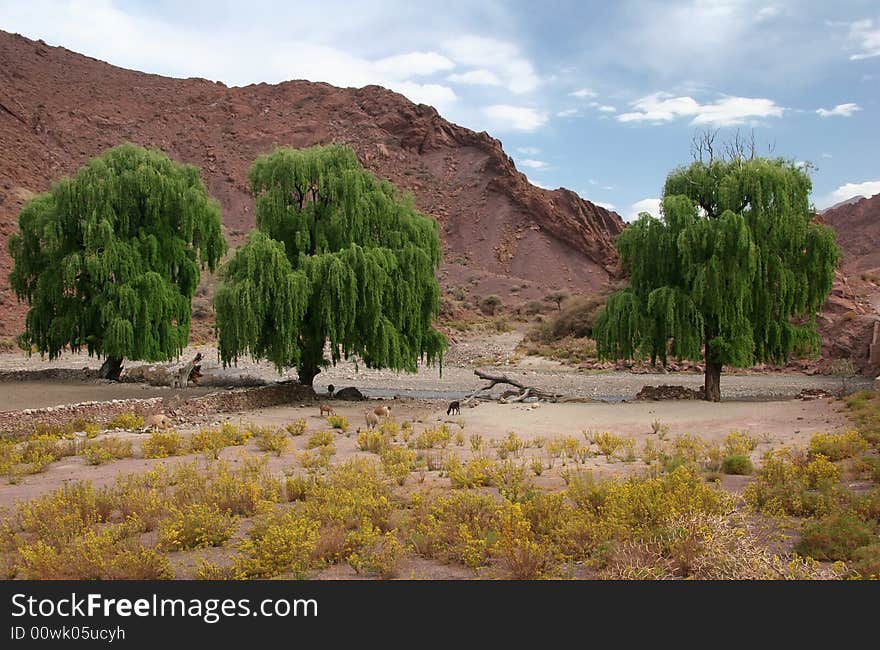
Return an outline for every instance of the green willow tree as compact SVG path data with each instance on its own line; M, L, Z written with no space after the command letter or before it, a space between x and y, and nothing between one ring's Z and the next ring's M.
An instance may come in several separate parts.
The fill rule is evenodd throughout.
M30 200L19 214L19 232L10 237L8 247L15 264L8 279L17 296L29 304L25 332L19 336L19 345L56 358L66 346L75 352L85 347L89 354L105 357L101 376L118 380L124 358L163 362L177 357L188 343L192 297L200 279L200 264L214 270L227 247L221 232L220 206L207 194L197 167L175 163L162 153L124 143L89 161L74 177L57 181L49 191Z
M441 257L437 223L416 211L410 199L400 197L394 187L363 168L352 149L338 144L297 150L282 147L257 159L251 168L250 181L256 204L256 230L223 269L215 300L220 355L224 364L234 363L245 353L272 361L278 370L295 365L301 383L311 385L322 367L353 355L359 355L368 367L415 371L420 357L431 363L442 358L446 340L431 324L439 309L439 288L435 276ZM325 342L330 341L330 360L324 359Z
M757 362L784 363L792 353L815 351L820 343L814 320L830 292L839 255L832 229L813 222L809 201L811 181L803 170L787 160L737 156L724 160L699 161L673 171L665 182L661 219L645 213L619 236L617 247L630 278L629 287L610 296L595 325L599 356L610 359L646 357L666 363L667 355L705 362L705 400L719 401L721 366L749 367Z

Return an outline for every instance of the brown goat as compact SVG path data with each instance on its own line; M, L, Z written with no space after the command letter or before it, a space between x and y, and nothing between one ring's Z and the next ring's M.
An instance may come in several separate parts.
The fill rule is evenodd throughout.
M321 404L319 408L320 408L320 415L322 418L325 414L331 415L335 415L335 413L331 406L325 404Z

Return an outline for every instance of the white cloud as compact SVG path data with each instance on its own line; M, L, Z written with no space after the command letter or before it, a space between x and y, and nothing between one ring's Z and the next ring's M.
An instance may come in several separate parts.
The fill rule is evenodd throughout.
M504 104L497 104L486 107L483 111L485 115L491 122L493 129L500 131L522 131L529 132L534 131L546 124L548 120L548 113L532 108L508 105Z
M592 203L605 209L611 211L615 211L616 209L614 204L610 203L596 201L592 201Z
M519 94L530 92L539 86L541 81L534 69L532 63L521 54L518 47L511 43L492 38L469 35L450 40L444 43L444 49L455 62L467 66L477 66L496 75L511 92Z
M581 98L587 98L596 97L597 93L592 90L588 88L582 88L577 90L570 93L570 96Z
M612 191L616 189L616 187L609 185L603 184L599 181L591 178L588 181L590 185L597 186L604 190L608 191Z
M500 78L492 71L484 69L476 69L461 73L452 74L446 78L452 82L475 85L500 86L502 83Z
M527 155L535 155L539 154L541 150L536 147L520 147L516 149L520 153Z
M758 10L755 14L755 22L762 22L774 18L778 16L782 13L782 9L775 5L769 5Z
M609 105L600 105L597 107L600 112L604 112L609 113L616 112L616 107Z
M393 78L404 79L414 76L427 76L454 68L455 64L445 56L432 52L411 52L379 59L375 63L376 70Z
M545 190L551 190L553 189L539 182L532 179L527 176L527 179L530 184Z
M850 25L849 34L849 40L855 42L860 51L850 56L850 60L860 60L880 56L880 25L876 26L871 19L867 19L854 22Z
M830 159L833 157L832 154L823 152L820 156L824 159Z
M632 221L636 220L641 212L647 212L656 217L660 218L660 210L661 198L646 198L632 204L630 212L627 218L627 221Z
M846 103L844 104L840 104L831 109L820 108L816 110L817 114L824 118L833 116L850 117L856 112L862 110L858 104L854 103Z
M733 126L764 117L781 117L785 109L769 99L728 96L711 103L701 104L689 96L676 97L664 92L657 92L639 99L630 104L635 110L618 115L616 119L621 122L666 122L690 116L692 125Z
M533 169L542 169L548 166L546 162L534 159L525 159L520 161L521 166Z
M817 208L824 209L830 206L857 196L861 196L868 198L880 193L880 180L875 180L856 183L847 183L840 186L829 194L817 202Z
M399 82L391 82L390 88L402 94L415 103L429 104L439 109L445 108L457 101L458 97L452 89L446 86L435 84L420 84L408 81L401 81Z
M560 111L556 113L557 117L561 117L563 118L576 116L578 114L578 110L574 108L565 109Z

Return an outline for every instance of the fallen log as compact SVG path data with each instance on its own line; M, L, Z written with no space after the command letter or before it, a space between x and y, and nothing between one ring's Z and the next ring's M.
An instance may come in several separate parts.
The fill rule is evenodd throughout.
M194 358L185 364L176 372L176 376L172 380L172 387L177 388L186 388L189 382L192 378L191 375L195 372L197 373L195 378L196 382L201 375L199 362L203 359L200 351Z
M489 384L472 392L460 402L464 405L476 398L479 393L491 391L497 384L505 384L513 386L521 390L518 396L498 399L502 403L507 403L520 402L529 397L534 397L541 401L557 402L566 399L564 395L549 392L526 385L505 375L492 374L475 368L474 373L479 377L490 382Z

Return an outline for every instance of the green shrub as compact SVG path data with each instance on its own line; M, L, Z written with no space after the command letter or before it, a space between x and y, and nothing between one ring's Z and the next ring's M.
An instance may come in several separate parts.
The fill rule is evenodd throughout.
M481 298L479 302L479 309L485 314L491 316L495 314L497 310L502 304L502 299L497 295L493 294Z
M818 520L805 524L800 540L795 548L796 552L801 555L824 561L847 560L851 558L854 551L859 548L876 542L876 535L869 525L850 512L837 512Z
M862 578L880 579L880 543L875 543L855 549L852 553L850 565Z
M745 455L730 455L723 458L722 469L725 474L738 475L751 475L754 471L754 467L749 457Z

